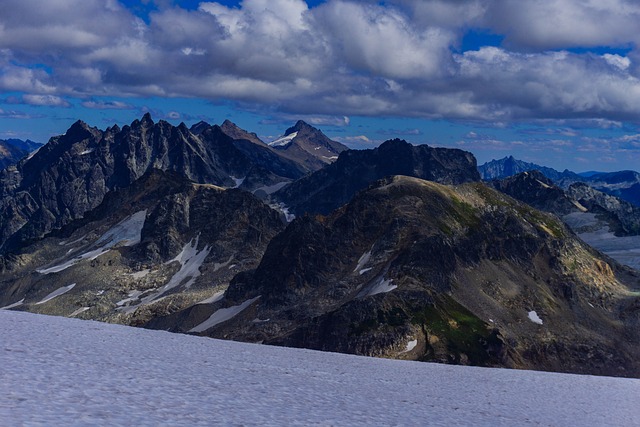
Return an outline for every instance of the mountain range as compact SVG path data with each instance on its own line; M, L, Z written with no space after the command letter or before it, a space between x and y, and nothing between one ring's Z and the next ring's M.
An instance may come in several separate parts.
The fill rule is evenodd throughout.
M515 159L512 155L499 160L493 160L477 167L483 180L501 179L528 171L537 170L562 188L568 188L572 183L582 182L599 191L618 197L640 207L640 173L634 171L600 172L592 172L577 174L566 169L560 172L552 168L541 166L533 163L529 163Z
M634 206L590 188L560 188L543 176L527 173L501 181L483 183L472 154L460 150L415 146L395 138L371 150L348 150L305 122L298 122L269 144L232 123L175 126L147 115L129 125L101 130L76 121L69 130L0 175L0 307L252 342L422 361L622 376L640 376L640 315L640 273L589 246L573 232L589 221L625 238L637 235L638 216Z

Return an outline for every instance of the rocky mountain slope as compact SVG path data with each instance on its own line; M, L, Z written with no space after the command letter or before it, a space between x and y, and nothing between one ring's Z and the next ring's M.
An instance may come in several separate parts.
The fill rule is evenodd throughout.
M0 290L0 307L12 306L32 312L76 317L135 325L192 305L222 293L235 273L257 266L267 244L284 226L279 214L245 191L194 183L174 172L165 172L153 169L126 188L108 193L102 203L79 220L72 221L60 230L1 259Z
M639 287L637 273L625 269L581 242L555 217L533 209L477 182L451 187L410 177L393 177L357 195L354 200L328 216L298 218L271 241L257 269L237 274L220 302L197 306L149 322L148 327L203 334L222 338L359 354L440 362L626 376L640 376L638 321Z
M454 149L432 148L425 145L414 146L402 140L394 139L385 142L375 149L365 150L351 150L341 153L337 161L314 173L304 177L274 194L275 200L286 205L289 211L297 215L308 213L327 214L348 202L359 191L364 189L377 180L392 175L401 175L412 176L445 184L456 184L479 180L475 159L470 153Z
M348 150L348 148L339 142L331 140L319 130L300 120L294 126L287 129L283 136L269 143L268 145L284 157L292 160L304 166L308 172L316 171L335 161L341 152Z
M0 169L4 169L17 163L23 158L27 156L32 152L36 150L43 145L30 140L24 141L17 139L9 139L7 140L0 140Z
M257 188L282 181L289 181L301 175L301 171L291 163L255 146L255 153L248 149L238 149L235 141L224 133L219 126L201 126L195 134L183 124L176 127L163 120L155 124L148 114L121 129L116 125L103 131L78 121L63 135L53 138L33 156L0 173L0 254L20 247L25 242L42 237L49 231L60 228L73 220L82 218L85 213L98 206L109 191L127 187L153 168L174 171L196 182L229 187Z

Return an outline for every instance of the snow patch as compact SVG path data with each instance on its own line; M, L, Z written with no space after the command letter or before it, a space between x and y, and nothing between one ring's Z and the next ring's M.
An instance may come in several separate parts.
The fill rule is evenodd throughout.
M260 296L251 299L246 301L239 305L220 309L216 311L205 321L193 328L187 332L197 333L205 331L216 325L217 325L231 319L248 307L260 297Z
M417 346L418 342L418 340L417 339L408 342L405 349L402 353L406 353L411 351Z
M542 319L540 318L536 312L537 311L532 311L528 312L528 319L537 324L542 325L543 323Z
M230 178L235 182L235 186L231 188L239 188L242 184L245 181L246 177L241 178L237 178L233 176L230 175Z
M362 275L372 270L372 268L367 268L359 270L359 275Z
M362 271L364 266L368 263L370 259L372 254L372 250L370 250L362 255L359 259L357 265L354 270L354 272L361 271ZM365 274L362 272L360 272L360 274Z
M225 291L220 291L218 292L217 292L209 298L206 299L196 303L195 305L206 304L211 304L219 301L223 299Z
M138 305L132 305L118 308L126 313L133 313L139 306L146 305L156 302L167 292L181 285L188 289L192 286L196 279L201 275L200 268L211 249L209 246L205 246L201 251L197 250L199 238L198 236L185 245L180 253L173 259L166 263L179 262L181 267L179 271L174 274L168 283L155 292L142 299Z
M280 203L276 204L271 204L269 205L271 208L280 212L284 215L286 223L287 222L288 223L292 222L295 218L295 214L293 214L289 212L289 208L283 203Z
M397 285L392 285L393 279L385 279L384 276L380 276L372 282L372 284L362 290L358 296L359 298L363 298L375 295L382 293L387 293L397 288Z
M224 267L225 267L229 266L234 259L235 255L232 254L227 261L226 261L222 263L214 263L213 271L215 272Z
M266 186L260 187L252 191L253 195L262 190L265 194L270 195L278 191L290 183L290 181L284 181L268 186Z
M15 303L5 306L0 308L0 310L7 310L23 305L24 301L24 298L19 301Z
M544 186L542 187L547 189L552 187L550 187L550 186L543 182L537 179L535 180L542 186Z
M91 153L94 152L94 149L87 149L83 151L79 154L82 155L86 155Z
M124 246L132 246L140 243L142 230L146 217L146 209L136 213L125 219L110 229L99 238L94 245L101 245L97 248L59 264L48 268L35 269L37 273L44 274L57 273L70 267L85 259L93 260L106 253L117 244Z
M294 132L290 134L283 136L267 144L270 146L275 147L279 147L288 145L298 134L298 132Z
M44 304L45 303L57 297L66 293L75 287L76 283L73 283L73 284L59 288L56 290L47 295L44 299L36 303L36 305Z
M76 310L68 316L70 317L74 317L90 309L90 307L83 307Z

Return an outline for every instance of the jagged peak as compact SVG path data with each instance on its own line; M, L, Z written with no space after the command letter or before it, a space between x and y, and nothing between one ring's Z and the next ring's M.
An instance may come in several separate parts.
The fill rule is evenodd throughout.
M140 120L139 119L135 119L131 124L131 128L137 128L142 126L146 127L150 127L154 125L155 124L149 112L146 112Z

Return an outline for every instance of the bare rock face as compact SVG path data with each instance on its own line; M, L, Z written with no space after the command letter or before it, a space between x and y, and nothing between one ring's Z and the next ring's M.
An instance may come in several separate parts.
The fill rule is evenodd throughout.
M249 175L254 186L269 185L274 179L287 180L297 176L293 165L289 171L279 163L272 163L259 155L247 155L251 150L239 150L232 139L217 126L200 126L194 134L183 124L176 127L163 120L155 124L147 113L142 119L122 128L115 126L102 131L78 120L64 135L53 138L33 156L20 162L14 170L1 172L0 177L0 252L4 253L17 248L25 242L42 237L49 231L60 228L98 206L109 191L129 186L151 169L174 171L196 182L234 188ZM262 176L267 182L260 182ZM280 178L279 173L287 175Z
M630 308L637 304L638 279L628 275L628 271L584 245L554 216L545 214L476 182L450 187L414 178L394 177L382 181L327 217L299 217L271 241L257 269L240 273L232 281L222 300L205 309L193 307L149 323L149 327L201 333L215 337L368 355L465 364L628 376L640 375L638 321L637 310Z
M429 147L425 145L415 146L398 139L385 142L373 150L351 150L343 152L335 162L316 172L297 181L274 194L274 198L288 206L290 211L295 214L314 213L326 214L345 204L359 191L365 189L375 181L391 175L402 175L415 177L445 184L457 184L480 180L475 159L470 153L460 150Z
M247 192L195 183L175 172L152 169L126 188L109 192L101 204L83 217L1 259L0 290L0 308L19 302L18 309L34 312L137 325L191 306L223 292L232 278L239 272L257 267L269 241L285 227L278 213ZM47 300L56 291L64 293Z

